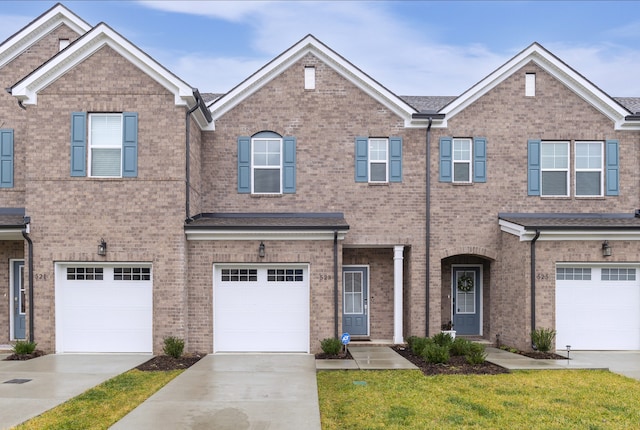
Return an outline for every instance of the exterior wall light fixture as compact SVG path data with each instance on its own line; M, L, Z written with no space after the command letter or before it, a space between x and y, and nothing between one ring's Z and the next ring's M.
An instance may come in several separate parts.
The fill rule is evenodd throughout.
M262 240L259 246L258 254L260 258L264 258L265 256L265 246Z
M605 240L602 244L602 253L603 257L608 257L612 255L612 249L609 244L607 240Z
M107 248L107 244L102 237L98 246L98 252L97 250L98 255L103 256L107 255L106 254Z

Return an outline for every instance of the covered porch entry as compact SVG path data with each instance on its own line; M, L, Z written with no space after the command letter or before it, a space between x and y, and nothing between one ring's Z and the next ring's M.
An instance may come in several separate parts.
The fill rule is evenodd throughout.
M469 255L456 255L441 260L441 329L455 329L456 335L477 336L481 337L489 333L490 311L490 260L479 256Z
M410 247L402 245L380 247L357 247L343 246L341 282L341 331L350 334L354 341L367 341L399 344L404 342L404 302L408 285L407 277L410 252Z
M0 208L0 262L0 281L4 287L1 296L2 303L0 307L0 344L7 344L12 341L26 339L28 335L28 278L25 266L25 239L22 233L27 232L28 220L24 215L24 209L18 208Z

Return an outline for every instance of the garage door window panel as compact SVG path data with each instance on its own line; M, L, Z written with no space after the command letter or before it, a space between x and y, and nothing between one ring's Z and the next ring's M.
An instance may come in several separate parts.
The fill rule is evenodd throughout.
M67 269L67 280L103 280L104 277L103 268L85 267L71 267Z
M572 268L568 267L564 268L560 267L556 269L556 280L591 280L591 268Z
M269 269L267 272L267 282L304 282L303 269Z
M601 280L606 281L636 281L636 269L629 268L603 268L601 271Z
M221 269L221 281L226 282L257 282L258 279L257 274L257 269Z
M115 267L114 270L114 280L123 281L147 281L151 280L151 272L150 268L140 267Z

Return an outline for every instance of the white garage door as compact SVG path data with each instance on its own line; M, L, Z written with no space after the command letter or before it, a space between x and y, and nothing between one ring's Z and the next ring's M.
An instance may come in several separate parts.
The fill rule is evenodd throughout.
M152 352L152 290L151 265L123 265L115 266L93 265L70 265L57 265L56 272L56 352Z
M577 350L640 350L640 285L636 268L612 266L590 267L558 266L556 276L556 345L558 349L563 349L568 345Z
M214 352L309 352L309 289L308 266L288 265L284 266L214 266Z

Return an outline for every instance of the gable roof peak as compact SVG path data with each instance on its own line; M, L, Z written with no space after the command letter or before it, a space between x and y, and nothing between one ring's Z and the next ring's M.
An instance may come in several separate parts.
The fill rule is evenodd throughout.
M10 62L32 45L55 29L64 24L81 36L93 28L84 20L60 3L56 3L55 5L5 40L0 46L0 68Z

